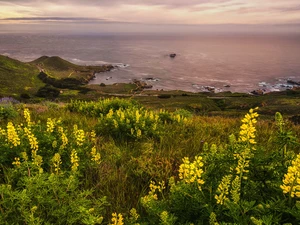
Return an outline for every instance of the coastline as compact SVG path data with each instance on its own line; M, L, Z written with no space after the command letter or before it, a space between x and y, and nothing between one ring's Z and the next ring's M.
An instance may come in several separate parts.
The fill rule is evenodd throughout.
M119 79L113 72L115 70L123 71L118 66L114 66L114 69L100 74L96 73L94 79L90 80L89 85L112 85L122 83L132 83L143 89L151 91L157 91L161 90L166 91L176 91L176 90L194 93L219 93L223 92L240 93L246 93L256 95L261 95L274 92L279 92L291 90L295 90L300 89L300 78L294 80L290 78L284 79L277 79L276 82L271 83L263 81L261 81L256 85L253 84L252 86L257 86L247 91L236 91L242 88L234 86L230 83L221 85L208 84L203 83L201 84L196 84L190 83L190 85L183 88L173 87L164 86L162 79L156 77L148 76L147 77L143 76L136 78Z

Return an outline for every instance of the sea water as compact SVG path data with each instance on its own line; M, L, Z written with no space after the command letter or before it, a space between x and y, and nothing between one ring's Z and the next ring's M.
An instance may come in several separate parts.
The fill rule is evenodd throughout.
M32 34L1 34L0 36L0 54L28 62L44 55L51 56L59 56L74 63L84 65L92 65L113 64L116 68L109 72L97 74L96 78L89 83L94 84L128 83L136 79L145 81L156 90L181 90L197 92L206 91L212 88L216 91L249 92L260 88L266 91L275 91L292 88L286 80L300 81L300 36L283 34L264 35L260 34L219 34L185 35L135 34L70 35ZM170 53L177 53L175 58L170 57Z

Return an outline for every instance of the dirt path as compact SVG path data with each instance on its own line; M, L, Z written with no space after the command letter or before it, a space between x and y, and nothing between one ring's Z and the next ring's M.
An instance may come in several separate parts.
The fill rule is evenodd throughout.
M72 77L70 76L75 72L73 71L68 75L68 77Z

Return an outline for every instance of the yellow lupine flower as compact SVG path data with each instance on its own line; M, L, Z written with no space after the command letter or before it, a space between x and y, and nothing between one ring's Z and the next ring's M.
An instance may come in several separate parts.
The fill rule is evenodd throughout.
M96 163L96 164L100 164L101 160L101 156L100 153L97 152L96 146L94 146L91 151L91 153L92 159L90 159Z
M39 173L43 173L43 169L41 168L43 161L43 160L42 156L36 154L36 151L34 155L33 153L32 159L33 157L33 164L37 166L39 169Z
M284 175L283 183L280 187L283 191L284 194L289 194L292 198L296 197L300 198L300 154L298 154L295 160L292 161L292 164L289 168L288 166L288 170L287 174Z
M137 129L137 133L136 136L139 137L142 135L142 131L139 129Z
M35 154L38 149L38 143L37 139L31 131L30 128L25 127L24 130L25 134L27 137L29 141L31 149L34 153L32 154Z
M28 161L28 157L26 152L21 152L21 157L25 162Z
M53 156L52 161L55 173L58 174L60 170L60 166L62 162L61 161L61 157L59 153L55 153L54 158Z
M217 192L220 195L215 195L215 199L217 200L217 204L219 204L223 205L226 200L229 200L228 195L232 176L231 174L223 177L221 182L218 187Z
M112 223L109 225L121 225L125 224L123 222L123 218L122 214L112 213L112 220L111 218Z
M11 164L16 166L19 167L20 167L21 164L20 159L19 157L15 157L14 159L15 161Z
M94 130L92 130L91 133L91 141L95 143L96 141L96 134Z
M180 165L179 170L179 178L185 182L188 183L192 183L197 182L199 190L202 184L204 184L204 180L202 179L201 178L204 171L202 169L203 165L202 158L201 156L196 156L194 161L192 163L190 162L188 157L183 158L183 164Z
M241 181L239 176L236 176L234 180L232 182L231 187L231 191L230 191L232 199L234 203L238 203L240 199L241 182Z
M107 119L111 119L114 113L113 109L110 109L108 114L106 116Z
M139 217L140 217L135 208L132 208L130 211L130 215L133 220L136 221L137 221Z
M21 144L20 139L12 122L8 122L7 127L7 138L8 144L9 142L12 146L10 147L16 147Z
M75 137L76 141L76 143L78 146L82 146L85 139L85 134L83 130L79 129L78 129L77 125L74 125L74 129L73 133Z
M60 147L60 149L64 149L68 143L68 139L65 133L64 134L64 130L63 127L58 127L58 132L59 132L61 136L62 144Z
M117 130L119 126L117 121L114 119L113 120L114 126Z
M235 167L236 173L237 175L241 175L243 179L247 179L247 176L246 178L245 173L247 173L250 171L246 169L249 167L250 159L251 154L249 149L245 149L242 153L236 154L234 154L235 159L238 159L238 164L236 168Z
M71 153L71 165L72 163L71 170L74 172L76 172L79 165L79 158L75 149L73 149Z
M0 135L5 136L6 136L6 131L4 129L0 128Z
M244 123L240 126L239 141L242 142L247 142L251 144L256 144L255 139L255 133L256 129L254 126L257 122L256 118L259 116L257 112L255 112L253 111L258 109L258 107L254 109L250 109L248 114L245 115L244 119L242 119L242 123Z
M23 114L24 112L24 117L29 127L30 125L31 127L31 118L30 111L26 108L25 107Z
M48 118L47 121L47 132L52 133L54 131L55 125L55 119Z
M141 114L139 112L139 110L136 110L135 115L136 119L136 123L139 123L139 118L140 120Z

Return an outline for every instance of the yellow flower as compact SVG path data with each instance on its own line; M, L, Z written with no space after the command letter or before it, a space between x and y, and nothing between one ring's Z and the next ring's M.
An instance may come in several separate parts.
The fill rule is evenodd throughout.
M107 119L111 119L112 118L114 113L113 109L110 109L108 114L106 116Z
M100 164L101 160L101 156L100 153L97 152L96 146L94 146L91 151L91 153L92 159L90 159L96 163L96 164Z
M6 136L6 131L4 129L0 128L0 135L5 136Z
M138 219L140 217L135 208L132 208L130 211L130 216L132 219L132 220L136 222Z
M246 175L244 174L249 172L250 171L246 169L250 167L249 166L251 154L250 150L246 148L243 152L236 154L234 154L234 158L237 159L238 159L238 164L236 168L235 167L236 173L236 174L241 176L243 179L247 179Z
M8 143L12 144L11 145L11 149L13 147L18 147L16 146L20 145L20 139L18 135L12 122L8 122L7 127L7 139Z
M91 133L91 141L95 143L96 143L96 134L94 130L92 130Z
M119 126L117 121L114 119L113 120L114 126L117 130Z
M137 129L137 133L136 136L139 137L142 135L142 131L139 129Z
M47 132L52 133L54 131L55 123L55 119L51 120L53 119L49 118L47 120Z
M61 136L62 144L60 147L60 149L64 149L67 145L68 143L68 139L65 133L64 134L64 130L63 127L58 127L58 132L59 132Z
M31 117L30 112L26 107L24 110L24 117L29 127L30 125L31 127Z
M75 149L73 149L71 153L71 165L72 163L71 170L74 172L76 172L79 165L79 158Z
M74 129L73 133L75 137L76 141L76 143L78 146L82 146L85 139L85 134L83 130L79 129L78 129L77 125L74 125Z
M179 178L183 180L184 182L189 183L195 183L195 181L198 185L198 188L201 189L201 185L204 184L204 180L202 179L201 178L204 171L202 169L203 165L202 158L201 156L196 156L194 161L192 163L190 162L188 157L183 158L183 164L180 165L179 170Z
M30 128L25 127L24 130L25 134L27 137L29 141L30 146L32 151L33 157L34 159L34 154L35 156L38 149L38 143L37 139L31 131Z
M240 199L241 182L241 181L239 176L236 176L234 180L232 182L231 187L231 191L230 191L232 199L235 202L233 203L238 203Z
M256 144L255 139L255 133L256 129L254 126L257 122L256 118L259 116L257 112L255 112L253 111L258 109L258 107L254 109L250 109L248 114L245 115L244 119L242 119L243 124L241 125L240 130L239 141L245 143Z
M42 173L43 171L43 169L41 168L43 161L43 160L42 156L38 155L34 155L33 158L33 164L37 166L39 169L39 173Z
M15 157L14 160L15 160L12 164L18 167L20 167L21 164L20 159L19 157Z
M58 174L60 170L60 166L62 162L61 161L61 157L59 153L55 153L54 158L53 156L52 161L55 173Z
M28 161L28 157L26 152L21 152L21 157L25 162Z
M292 161L292 164L289 168L288 166L288 170L287 174L284 175L283 183L280 187L283 191L284 194L289 194L293 199L293 197L297 197L300 198L300 154L298 154L295 160Z
M140 120L141 114L139 112L139 110L136 110L135 115L136 119L136 123L139 123L139 118Z
M217 204L219 204L223 205L226 200L229 200L228 196L232 175L227 175L223 177L221 182L218 187L217 192L220 195L215 195L215 199L217 200Z
M111 218L112 223L109 225L121 225L125 224L123 222L123 218L122 214L112 213L112 220Z

